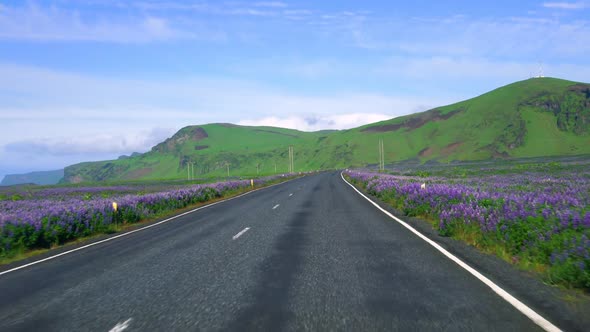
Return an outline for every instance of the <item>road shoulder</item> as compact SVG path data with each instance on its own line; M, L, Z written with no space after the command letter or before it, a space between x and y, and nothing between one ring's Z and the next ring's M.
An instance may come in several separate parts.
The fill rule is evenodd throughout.
M360 191L383 209L406 222L418 231L481 273L525 304L560 328L567 331L590 331L590 295L584 294L576 290L569 290L545 284L538 275L523 271L493 255L486 254L467 244L451 238L440 236L430 223L418 218L404 216L402 212L383 202L362 189L354 186Z

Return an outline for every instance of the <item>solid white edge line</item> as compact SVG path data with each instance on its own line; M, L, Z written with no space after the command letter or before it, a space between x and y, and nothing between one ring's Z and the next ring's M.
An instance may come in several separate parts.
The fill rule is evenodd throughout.
M276 205L272 208L273 210L279 207L281 205L279 204Z
M113 328L108 331L110 332L121 332L128 328L132 320L132 318L130 318L126 320L127 321L117 323Z
M235 199L239 198L252 193L290 182L299 178L295 178L287 181L260 188L223 200L205 205L158 222L150 225L127 232L102 240L70 250L23 265L1 272L0 271L0 276L34 265L47 261L84 249L100 244L135 233L144 230L151 228L175 219L209 207Z
M396 221L446 256L448 258L470 273L490 288L497 294L530 319L536 324L546 331L554 332L561 331L560 329L547 320L530 308L493 282L476 270L455 256L435 242L424 235L405 222L384 209L361 192L345 179L342 171L341 175L342 179L360 195L385 214Z
M250 227L247 227L245 228L235 235L234 235L232 239L235 240L238 238L250 229Z

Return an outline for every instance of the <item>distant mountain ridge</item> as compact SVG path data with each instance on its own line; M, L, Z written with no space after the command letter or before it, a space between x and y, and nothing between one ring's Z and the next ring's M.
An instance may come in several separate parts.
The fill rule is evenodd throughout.
M295 147L295 171L365 166L378 163L378 141L383 138L386 162L412 160L448 162L455 160L482 160L494 158L512 158L573 155L590 153L590 84L551 78L535 78L507 85L471 99L427 111L346 130L310 132L270 127L252 127L229 124L212 124L185 127L163 142L156 145L147 153L117 160L85 163L70 166L65 169L64 182L73 183L88 181L181 178L190 176L201 177L223 176L227 174L245 176L288 171L288 146Z
M24 174L10 174L5 176L0 183L0 186L5 186L30 183L40 185L51 185L56 184L62 180L64 176L64 169L60 169L61 170L31 172Z

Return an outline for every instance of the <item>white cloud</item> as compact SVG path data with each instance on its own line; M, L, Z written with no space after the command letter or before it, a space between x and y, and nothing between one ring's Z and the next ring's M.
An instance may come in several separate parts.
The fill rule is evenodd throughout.
M304 131L315 131L329 129L347 129L357 127L366 124L386 120L393 117L388 114L362 113L349 113L347 114L338 114L332 115L328 114L318 115L295 115L284 117L271 116L257 119L241 120L237 124L251 126L269 126L296 129Z
M543 7L550 8L559 9L572 10L576 10L583 9L588 7L588 4L584 2L545 2L544 4L543 2Z
M171 136L177 130L173 128L157 128L146 131L130 132L107 134L93 134L89 135L83 134L76 136L65 137L61 136L57 137L48 137L24 140L9 143L4 146L5 152L29 155L50 155L57 156L99 154L128 154L132 152L146 152L151 147Z
M388 51L413 56L450 56L493 57L506 59L547 58L554 58L583 60L590 51L590 21L586 19L566 19L560 20L558 16L536 16L497 18L458 18L454 17L448 18L444 17L438 18L413 18L409 20L368 20L345 26L329 27L325 29L339 30L333 33L347 34L349 42L357 47L375 51Z
M283 14L287 15L290 10L285 10L289 7L287 3L277 1L249 3L245 2L209 2L192 3L176 2L147 2L134 2L131 6L139 9L152 12L163 11L175 11L179 12L186 11L211 15L232 16L274 17ZM298 14L302 14L300 11Z
M86 128L75 136L68 132L61 130L59 136L48 135L45 139L35 138L23 139L0 147L0 179L6 174L12 174L63 168L67 166L81 162L107 160L114 159L123 154L128 155L133 152L145 152L152 146L172 135L179 128L163 128L157 127L150 130L121 130L108 133L95 132ZM38 128L33 122L28 128L44 133L43 128Z
M17 142L34 143L27 146L51 153L82 152L88 147L89 151L118 153L123 151L148 149L152 143L143 138L142 131L152 127L180 128L184 126L215 122L231 122L271 118L287 118L320 119L313 124L301 122L296 128L306 129L344 128L373 119L385 117L390 118L422 110L449 102L449 100L424 97L385 95L380 94L344 93L329 95L308 95L289 92L251 82L205 78L180 78L173 80L147 80L111 79L25 66L0 64L0 92L3 96L0 105L0 121L6 126L0 133L0 146ZM94 145L100 140L105 140L103 145ZM59 151L53 147L62 145ZM12 147L25 147L21 144ZM106 131L108 135L100 136Z
M258 16L263 17L267 17L274 16L278 15L278 12L266 10L262 10L251 8L234 8L236 9L232 9L225 11L225 14L238 15Z
M48 41L94 41L124 43L139 43L179 39L218 40L224 40L226 36L222 32L208 30L198 31L175 28L169 20L163 17L138 15L129 17L115 16L107 18L91 17L74 10L62 9L54 6L44 7L30 3L21 7L11 7L5 6L0 8L0 39L10 39Z
M288 4L284 3L285 2L273 1L268 1L266 2L257 2L253 5L260 7L282 8L284 8L288 7Z

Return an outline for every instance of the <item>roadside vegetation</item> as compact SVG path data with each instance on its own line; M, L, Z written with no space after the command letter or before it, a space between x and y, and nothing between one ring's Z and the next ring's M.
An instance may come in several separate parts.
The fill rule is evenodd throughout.
M180 210L187 209L208 202L242 193L252 189L251 180L234 180L211 183L197 184L171 182L165 183L149 182L118 185L86 186L59 186L29 187L0 191L0 264L9 262L40 250L52 248L70 242L97 235L113 233L124 229L131 224L152 220L176 213ZM278 175L254 179L254 188L265 186L292 178L292 176Z
M590 291L590 161L565 164L557 162L545 163L517 164L506 167L449 167L430 170L423 168L418 171L399 169L381 173L366 171L348 171L344 174L357 186L408 216L412 216L427 220L437 229L439 234L464 241L486 252L495 254L524 269L540 273L548 283Z

